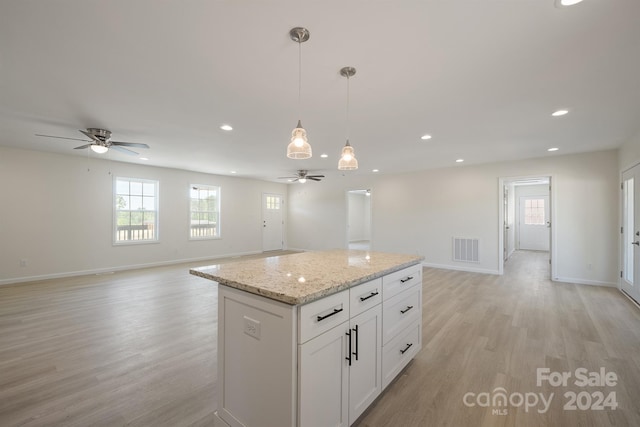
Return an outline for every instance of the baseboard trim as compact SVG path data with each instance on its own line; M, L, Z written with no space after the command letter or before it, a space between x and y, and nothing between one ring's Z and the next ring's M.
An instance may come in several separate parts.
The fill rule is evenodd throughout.
M259 254L263 251L248 251L244 252L203 257L164 261L148 263L128 265L76 271L47 274L32 276L26 276L8 279L0 279L0 286L5 285L15 284L61 278L88 275L93 275L106 274L121 271L136 270L136 269L156 267L185 263L196 262L226 258L238 257L242 256Z
M592 280L576 278L559 277L555 277L552 281L567 283L571 283L584 285L597 286L611 287L618 288L617 283L608 282Z
M478 268L460 266L448 265L444 265L424 262L421 264L425 267L435 268L449 270L469 272L487 274L500 275L499 270L493 270Z

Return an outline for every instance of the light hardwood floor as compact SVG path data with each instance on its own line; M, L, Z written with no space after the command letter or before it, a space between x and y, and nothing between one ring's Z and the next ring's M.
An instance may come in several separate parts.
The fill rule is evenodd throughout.
M615 289L549 282L544 254L519 252L506 264L504 277L424 268L423 350L358 423L358 427L413 426L640 426L640 310ZM216 392L216 344L217 288L212 282L187 274L192 263L105 275L77 277L0 287L0 426L212 426ZM504 387L507 393L555 393L548 412L538 413L541 405L526 412L523 407L507 406L507 415L492 414L492 407L466 407L462 400L466 393L491 393L497 387ZM594 372L601 367L618 375L616 387L575 387L571 378L567 387L536 386L536 369L545 367L561 372L584 368ZM615 411L563 410L564 392L615 392L619 406Z

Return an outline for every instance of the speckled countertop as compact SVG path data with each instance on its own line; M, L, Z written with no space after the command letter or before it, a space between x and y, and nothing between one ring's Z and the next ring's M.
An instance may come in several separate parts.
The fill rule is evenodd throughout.
M215 281L220 284L263 296L292 305L304 304L359 284L421 262L424 257L412 255L354 250L329 250L308 252L241 261L196 268L190 270L191 274Z

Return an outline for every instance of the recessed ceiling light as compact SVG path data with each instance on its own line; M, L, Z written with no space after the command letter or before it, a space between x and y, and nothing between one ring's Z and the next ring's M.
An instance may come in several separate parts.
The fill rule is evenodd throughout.
M374 169L373 168L372 172L376 173L380 171L378 169Z
M227 131L231 131L233 129L232 126L231 126L227 124L224 124L220 126L220 129Z
M558 110L552 113L552 116L556 117L561 116L568 114L569 111L565 109L560 109L562 110Z
M583 1L584 0L555 0L556 7L563 7L570 6L574 5Z
M424 140L428 140L432 138L432 136L428 134L426 134L420 137L422 138L420 139Z
M554 148L550 148L546 151L552 152L557 151L560 149L556 147L552 147Z
M457 159L456 161L457 163L461 163L464 162L464 159Z
M147 157L141 157L138 159L146 161L149 160Z
M324 153L319 157L323 158L327 158L329 156L325 153Z
M238 172L233 170L229 172L232 174L236 174Z

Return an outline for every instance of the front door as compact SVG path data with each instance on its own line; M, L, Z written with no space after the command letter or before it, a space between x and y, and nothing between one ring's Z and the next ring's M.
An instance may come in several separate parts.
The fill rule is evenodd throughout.
M622 192L623 190L622 205L622 260L621 289L638 302L640 302L640 201L640 164L623 173Z
M263 251L279 250L283 249L283 200L281 195L264 193L262 202L263 224Z

